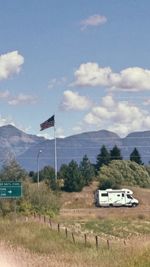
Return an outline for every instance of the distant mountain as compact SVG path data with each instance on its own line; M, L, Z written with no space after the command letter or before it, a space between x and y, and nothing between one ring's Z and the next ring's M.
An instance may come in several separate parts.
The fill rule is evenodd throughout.
M89 159L94 163L97 155L100 151L100 147L106 142L108 148L112 148L113 145L116 144L119 146L121 145L121 140L119 136L114 133L107 131L103 130L101 131L84 133L64 138L57 138L57 156L58 168L64 163L69 163L73 159L80 162L84 155L88 155ZM39 150L42 150L42 153L40 155L40 166L41 168L46 165L54 166L54 146L55 148L54 140L47 140L44 142L38 143L38 145L33 146L18 158L19 163L29 169L29 170L37 168L37 155Z
M38 145L36 144L43 142L41 141L45 141L45 138L41 137L36 137L38 136L34 135L27 134L22 131L11 125L6 125L8 126L4 126L0 127L0 165L6 160L12 158L16 158L34 145Z
M124 158L125 159L129 159L129 155L133 150L135 146L140 153L143 162L148 163L150 159L150 131L140 132L136 132L129 134L126 138L121 138L116 134L112 132L104 130L99 131L87 132L79 134L64 138L57 138L57 155L58 169L64 163L69 163L73 159L79 163L82 159L85 154L88 156L92 163L96 163L96 157L99 152L102 145L104 145L110 150L115 144L119 147ZM40 153L39 164L40 169L46 165L54 166L54 140L50 140L34 135L30 135L23 132L11 125L0 127L0 156L1 162L8 158L15 157L20 164L27 170L37 170L37 157L39 150L42 150L42 153Z

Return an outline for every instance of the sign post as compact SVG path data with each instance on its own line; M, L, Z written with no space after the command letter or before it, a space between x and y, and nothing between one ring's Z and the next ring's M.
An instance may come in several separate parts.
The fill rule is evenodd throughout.
M22 186L21 182L11 181L0 181L0 198L20 198L22 195Z

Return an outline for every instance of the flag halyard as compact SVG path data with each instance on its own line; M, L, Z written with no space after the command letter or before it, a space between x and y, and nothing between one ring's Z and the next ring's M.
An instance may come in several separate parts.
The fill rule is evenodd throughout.
M41 129L39 130L41 131L51 127L54 127L55 124L55 120L54 115L47 120L40 124Z

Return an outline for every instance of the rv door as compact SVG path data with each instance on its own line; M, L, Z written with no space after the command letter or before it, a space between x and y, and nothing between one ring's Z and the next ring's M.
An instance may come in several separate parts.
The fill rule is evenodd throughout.
M107 192L103 192L103 194L101 191L100 200L100 206L109 206L109 202L108 193Z

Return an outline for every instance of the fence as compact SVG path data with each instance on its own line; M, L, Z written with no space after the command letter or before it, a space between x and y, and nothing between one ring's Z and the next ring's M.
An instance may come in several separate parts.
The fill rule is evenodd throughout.
M59 235L63 235L66 239L72 241L73 244L81 243L86 247L95 247L97 250L102 247L107 247L105 248L110 249L113 244L118 244L118 240L119 242L119 247L121 244L125 246L127 245L127 240L116 238L118 239L111 239L105 238L99 235L95 235L91 233L80 233L73 231L68 227L67 227L62 224L54 222L53 220L47 217L42 215L35 214L31 217L26 217L26 221L33 221L37 222L41 224L47 225L51 230L57 231Z

